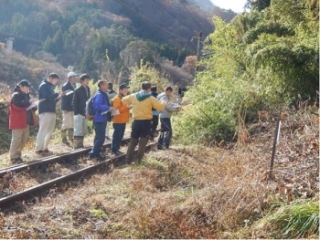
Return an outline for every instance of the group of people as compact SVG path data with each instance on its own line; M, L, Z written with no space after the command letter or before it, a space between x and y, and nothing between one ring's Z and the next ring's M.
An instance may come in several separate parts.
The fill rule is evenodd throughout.
M51 73L48 78L42 81L39 87L39 98L38 105L31 103L29 94L31 85L28 80L21 80L16 87L10 103L10 110L9 127L12 131L12 137L10 149L10 158L13 163L22 163L21 152L29 137L29 126L35 124L33 120L35 108L38 108L39 128L36 140L35 153L41 155L46 155L51 153L48 148L51 137L56 125L56 103L61 101L62 118L61 133L62 143L75 149L84 147L83 141L87 133L88 121L92 119L95 133L93 146L87 157L102 160L107 158L101 151L105 140L110 139L109 130L112 121L114 130L112 138L111 151L116 157L124 153L119 151L131 110L133 119L131 137L127 152L126 160L128 164L136 159L140 162L143 158L148 139L154 139L160 117L161 128L158 140L158 149L168 148L171 140L172 132L170 117L172 112L179 111L181 107L171 101L173 91L172 87L167 87L164 92L158 95L156 87L152 87L151 82L143 82L139 92L128 95L128 86L124 84L119 84L118 93L113 90L113 84L104 80L98 81L98 90L94 96L90 96L89 82L91 77L84 73L79 77L80 87L76 86L78 74L70 71L67 82L63 84L61 91L55 93L55 88L59 81L59 76L55 73ZM137 155L133 154L137 145L139 146Z

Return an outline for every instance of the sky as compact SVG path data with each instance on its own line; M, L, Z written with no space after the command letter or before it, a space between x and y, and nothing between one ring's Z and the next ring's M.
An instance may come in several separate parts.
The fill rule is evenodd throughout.
M214 4L221 8L228 9L226 10L230 9L235 12L238 13L244 12L243 11L244 5L246 4L247 0L211 0Z

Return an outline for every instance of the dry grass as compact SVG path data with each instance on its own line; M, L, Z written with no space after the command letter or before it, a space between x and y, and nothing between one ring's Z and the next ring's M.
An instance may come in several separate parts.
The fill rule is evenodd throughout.
M284 123L275 164L275 181L267 182L265 178L269 165L274 127L268 131L258 135L242 148L209 148L202 146L183 146L175 145L171 150L151 152L141 165L136 165L104 171L86 178L82 184L71 185L67 188L52 189L49 194L31 206L23 205L16 209L16 214L3 212L0 218L0 237L5 238L140 238L232 238L251 237L250 232L239 236L238 231L244 229L282 205L287 204L296 199L305 198L317 200L319 190L317 165L319 152L317 146L319 137L318 118L299 117L304 129L297 129L293 126L296 120L294 115Z

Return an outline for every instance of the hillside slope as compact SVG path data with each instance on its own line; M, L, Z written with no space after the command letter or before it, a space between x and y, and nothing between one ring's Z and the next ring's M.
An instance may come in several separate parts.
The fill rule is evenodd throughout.
M33 57L38 52L43 50L54 55L64 67L74 66L77 71L90 73L95 79L100 78L103 72L110 72L113 77L118 76L121 70L130 71L121 57L121 52L133 41L141 40L148 43L145 53L141 58L145 61L155 62L155 55L173 61L175 65L182 65L186 56L195 54L196 48L196 37L201 30L204 37L213 31L212 18L212 12L208 12L186 1L174 0L163 1L117 0L79 0L75 1L59 0L46 1L42 0L29 1L21 0L10 1L0 0L0 41L5 42L6 37L1 32L36 40L43 44L34 44L16 37L14 44L14 50ZM112 66L107 68L103 64L109 60ZM227 13L232 17L234 13ZM139 60L135 63L139 66Z

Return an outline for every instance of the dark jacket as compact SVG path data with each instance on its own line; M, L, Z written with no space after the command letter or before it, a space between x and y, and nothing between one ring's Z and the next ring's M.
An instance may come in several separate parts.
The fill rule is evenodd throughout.
M72 103L73 107L74 115L79 115L85 116L86 103L87 101L90 97L90 89L88 86L87 91L84 86L79 86L74 92L73 97L73 101Z
M157 110L153 109L152 110L152 115L154 116L158 116L159 114ZM153 97L157 98L158 94L156 91L152 91L151 94Z
M71 94L63 96L62 99L61 103L61 107L62 111L73 111L73 104L72 106L73 97L74 93L71 93ZM68 91L69 90L74 91L75 89L75 88L68 80L62 87L62 92Z
M96 94L94 98L93 104L93 108L95 112L94 121L94 122L99 123L103 122L107 122L108 118L108 115L106 114L100 114L102 113L109 110L110 106L109 98L107 93L102 91L99 89Z
M48 112L55 113L56 111L56 104L57 100L56 99L59 95L59 94L54 92L54 87L56 87L46 80L43 80L39 87L39 100L45 99L45 101L40 102L39 105L39 114L45 113Z
M15 90L15 92L12 97L10 107L9 128L10 129L23 129L27 127L27 113L26 108L29 107L30 103L30 97L29 95L22 92L18 86Z
M116 92L112 89L110 90L107 91L107 92L110 103L111 103L111 100L115 97L117 96L117 92Z

